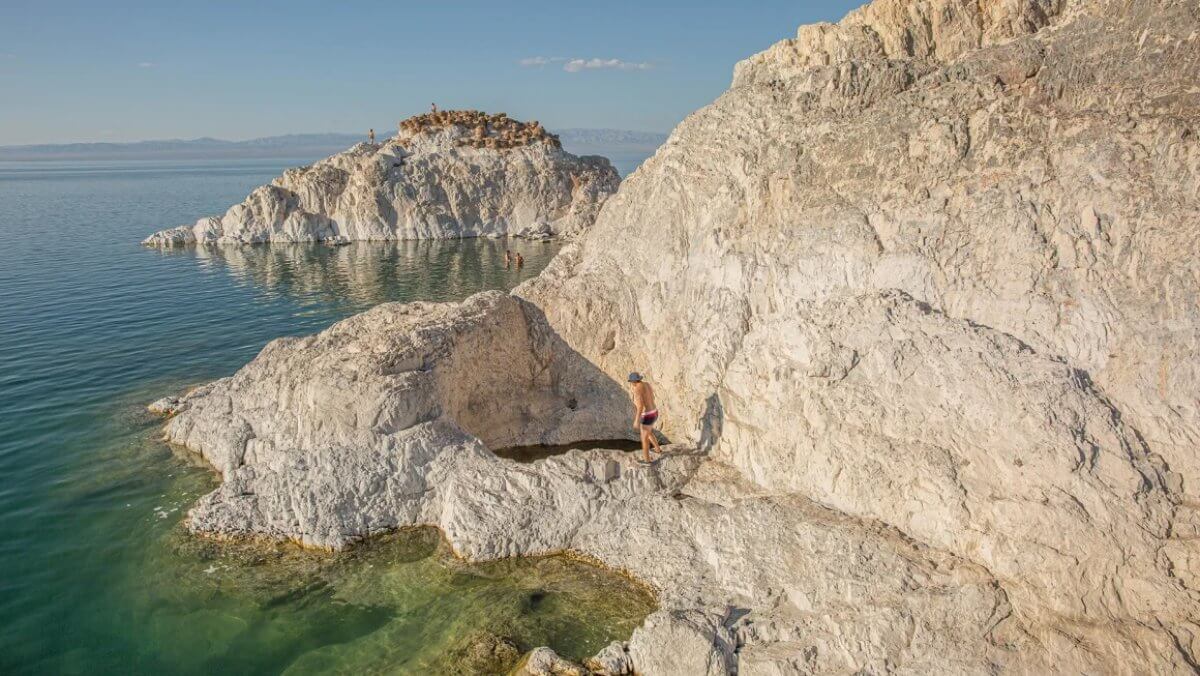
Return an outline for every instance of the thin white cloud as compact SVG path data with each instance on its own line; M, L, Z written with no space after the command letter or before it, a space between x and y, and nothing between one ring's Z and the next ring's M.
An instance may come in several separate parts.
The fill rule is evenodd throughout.
M586 70L601 70L605 69L626 71L649 70L654 66L648 62L631 62L613 58L608 59L594 58L587 59L579 58L534 56L522 59L518 63L524 67L542 67L552 64L562 63L564 72L576 73Z
M145 62L140 62L136 65L140 68L153 68L156 64L152 62L144 61Z
M637 70L649 70L652 66L646 62L629 62L618 59L601 59L597 58L585 59L575 58L567 61L564 65L564 70L572 73L584 70L591 70L610 69L630 71Z

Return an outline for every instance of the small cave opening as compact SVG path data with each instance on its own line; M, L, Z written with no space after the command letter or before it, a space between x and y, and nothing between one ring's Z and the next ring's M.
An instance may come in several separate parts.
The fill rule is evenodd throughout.
M557 445L536 445L514 446L496 449L492 452L499 457L522 463L530 463L557 455L562 455L573 449L588 450L598 450L602 449L628 452L642 449L640 441L625 439L604 439L600 440L587 440Z

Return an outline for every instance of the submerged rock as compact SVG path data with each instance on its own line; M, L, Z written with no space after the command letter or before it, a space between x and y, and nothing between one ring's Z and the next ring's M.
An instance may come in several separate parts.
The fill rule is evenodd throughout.
M551 648L541 647L532 651L525 660L514 672L514 676L589 676L589 672L582 666L565 659L555 653Z
M455 668L455 673L467 676L488 676L507 673L517 664L521 657L521 653L517 645L510 639L488 632L481 632L466 638L456 649L452 650L450 656Z
M617 189L620 178L607 159L596 156L579 157L563 151L556 138L537 125L471 111L449 111L405 120L398 135L380 144L363 143L312 165L288 170L274 181L253 191L243 203L231 207L223 216L202 218L192 226L181 226L153 234L142 243L149 246L321 241L339 244L360 240L438 239L508 235L541 238L559 235L574 235L590 225L603 201Z
M635 673L918 673L1187 672L1200 659L1200 521L1194 508L1200 482L1200 359L1199 143L1196 138L1200 43L1194 3L1055 0L1001 2L878 0L838 24L812 27L738 66L733 89L686 120L605 206L593 227L514 297L483 293L459 305L384 305L310 338L276 340L239 373L186 395L166 428L168 438L199 450L226 480L191 511L189 526L199 532L262 534L336 548L380 529L419 523L439 526L460 555L484 558L573 550L632 574L657 590L662 608L633 634L626 653ZM633 467L615 451L574 451L524 465L497 458L488 448L622 436L630 413L621 382L631 369L646 373L655 385L671 452L651 467Z
M167 396L159 399L147 405L147 410L153 414L166 416L173 415L180 404L181 398L174 396Z

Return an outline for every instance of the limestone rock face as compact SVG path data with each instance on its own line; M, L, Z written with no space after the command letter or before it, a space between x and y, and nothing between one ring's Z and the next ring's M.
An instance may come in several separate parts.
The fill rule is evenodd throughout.
M617 189L620 178L607 159L596 156L577 157L562 150L556 139L537 126L487 122L478 136L475 118L447 118L442 125L405 126L398 135L380 144L361 143L348 150L306 167L290 169L274 181L253 191L243 203L231 207L223 216L201 218L194 226L182 226L153 234L143 242L150 246L279 242L430 239L509 235L574 235L591 224L605 198Z
M553 328L584 357L614 377L638 369L656 384L666 432L675 440L696 443L767 491L802 495L847 515L876 521L988 571L1011 605L1013 624L1031 643L992 640L1022 652L1073 643L1065 670L1096 668L1117 657L1096 644L1123 645L1152 669L1181 668L1197 655L1196 497L1200 494L1200 244L1200 144L1197 140L1200 25L1193 3L876 1L838 24L812 27L737 66L733 89L680 124L664 147L626 181L585 237L517 293L544 309ZM788 661L813 645L805 638Z
M166 425L166 438L200 452L225 477L223 488L204 499L191 515L192 526L200 530L242 532L289 538L314 546L338 547L372 532L420 522L420 494L430 488L426 476L439 456L487 457L486 447L570 443L581 439L629 437L628 402L620 388L578 357L549 332L535 307L499 292L487 292L463 304L385 304L337 324L315 337L277 339L236 375L193 390L174 404L175 417Z
M458 552L473 559L573 550L635 575L657 590L661 607L627 643L590 663L647 674L1190 672L1200 659L1200 400L1200 238L1195 237L1200 209L1200 21L1194 3L1172 0L879 0L837 24L814 27L738 65L732 90L680 124L669 141L608 199L593 226L512 297L483 293L460 305L385 305L309 338L276 341L239 373L169 402L168 438L201 451L226 480L191 511L189 526L199 532L260 534L336 548L377 530L418 523L440 526ZM504 445L627 436L630 413L620 382L635 369L654 383L670 453L650 468L630 465L616 451L576 451L522 466L489 451Z

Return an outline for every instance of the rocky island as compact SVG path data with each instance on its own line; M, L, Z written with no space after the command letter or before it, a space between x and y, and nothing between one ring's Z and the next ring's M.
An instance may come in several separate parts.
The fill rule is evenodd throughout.
M270 242L335 242L457 238L483 236L571 236L591 224L604 200L617 189L620 179L609 161L599 156L578 157L563 150L557 138L536 122L522 123L502 113L490 115L477 111L439 111L403 120L397 135L379 144L362 143L312 165L288 170L270 184L256 189L241 203L230 208L223 216L204 217L195 224L156 232L142 243L148 246L167 247L198 244L234 245Z
M155 406L171 415L165 437L204 454L224 481L192 509L187 526L197 533L270 537L337 549L374 533L416 524L437 525L462 557L485 558L572 551L633 574L658 591L660 607L627 642L612 645L586 665L594 673L684 674L1193 672L1200 658L1200 358L1200 140L1200 22L1195 3L1175 0L876 0L838 23L813 26L737 65L731 90L687 119L602 208L596 222L540 275L508 295L490 291L458 304L385 304L310 337L277 339L237 374ZM492 448L630 436L625 373L645 372L656 385L670 452L651 467L632 466L618 451L578 450L525 465L498 458ZM521 667L531 674L569 668L541 649Z

